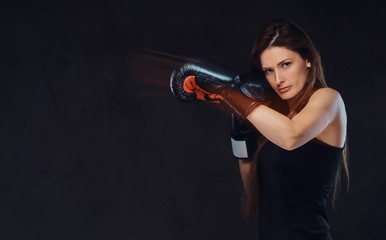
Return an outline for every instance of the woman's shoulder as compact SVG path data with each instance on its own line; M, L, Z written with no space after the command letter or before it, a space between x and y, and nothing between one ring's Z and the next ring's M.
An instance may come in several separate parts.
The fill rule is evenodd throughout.
M339 114L345 114L345 105L343 100L340 94L337 90L328 87L324 87L324 88L317 89L312 95L309 100L308 104L310 108L319 109L330 112L332 115Z
M331 88L325 87L326 88L321 88L314 92L310 99L310 101L313 101L311 108L318 108L323 112L325 116L329 116L330 120L326 128L316 137L320 140L330 145L341 148L344 144L346 134L347 118L345 107L343 100L340 94L337 90Z
M336 96L340 95L338 91L332 88L328 87L323 87L321 88L320 88L315 91L314 91L313 95L316 94L323 95L327 95Z
M314 100L319 99L327 101L342 101L342 99L340 93L336 90L332 88L328 87L325 87L317 89L312 95L311 94L310 100Z

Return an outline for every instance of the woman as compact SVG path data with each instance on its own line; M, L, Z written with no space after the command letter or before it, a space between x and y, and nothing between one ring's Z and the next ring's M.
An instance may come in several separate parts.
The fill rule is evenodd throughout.
M242 119L232 121L238 123L232 126L232 136L245 143L232 145L235 157L239 153L251 161L240 159L239 163L241 175L245 189L245 217L251 217L258 209L260 239L289 240L313 239L324 240L331 239L329 232L329 225L325 207L330 193L334 185L339 186L339 170L344 168L348 178L347 158L346 127L347 121L344 103L339 93L335 90L327 87L324 77L319 53L305 32L294 23L284 20L278 20L267 24L258 35L251 54L251 64L254 71L245 75L235 76L217 67L204 64L188 63L172 72L170 84L172 92L182 101L188 102L198 99L221 103ZM252 146L254 154L246 154L245 146ZM257 132L261 135L258 144L254 144ZM273 96L266 86L267 82L274 91ZM263 71L266 78L256 73ZM236 151L239 146L244 150Z
M336 187L339 183L338 169L344 168L348 178L346 132L346 114L343 100L337 91L327 87L324 77L321 62L320 55L307 35L300 27L290 21L278 20L267 24L259 33L254 44L251 56L251 64L253 69L263 71L268 82L276 93L269 107L261 105L253 109L247 118L262 135L253 161L239 160L240 171L246 191L245 216L250 217L258 210L260 239L331 239L329 232L329 225L325 207L330 192L335 182Z

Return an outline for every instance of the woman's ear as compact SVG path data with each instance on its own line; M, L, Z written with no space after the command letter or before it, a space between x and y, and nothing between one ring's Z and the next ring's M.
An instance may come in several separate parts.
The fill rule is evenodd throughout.
M310 63L307 59L306 62L306 64L307 68L311 68L311 61Z

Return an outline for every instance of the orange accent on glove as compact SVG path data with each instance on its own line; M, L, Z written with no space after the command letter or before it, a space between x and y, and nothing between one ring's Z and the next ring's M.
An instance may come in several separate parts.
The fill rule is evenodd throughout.
M186 92L190 93L194 93L196 94L196 98L201 100L208 101L208 100L215 103L219 103L218 99L224 100L223 99L220 95L216 94L210 93L202 89L197 85L195 80L195 76L188 76L185 80L183 84L183 88ZM212 99L214 100L209 100Z
M270 106L271 102L271 100L268 101L262 104L268 107Z

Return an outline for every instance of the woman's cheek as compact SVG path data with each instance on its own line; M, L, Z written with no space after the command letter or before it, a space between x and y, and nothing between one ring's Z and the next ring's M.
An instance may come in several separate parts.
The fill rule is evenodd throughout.
M275 89L275 84L274 80L270 79L272 78L268 76L266 76L266 79L271 87L274 89Z

